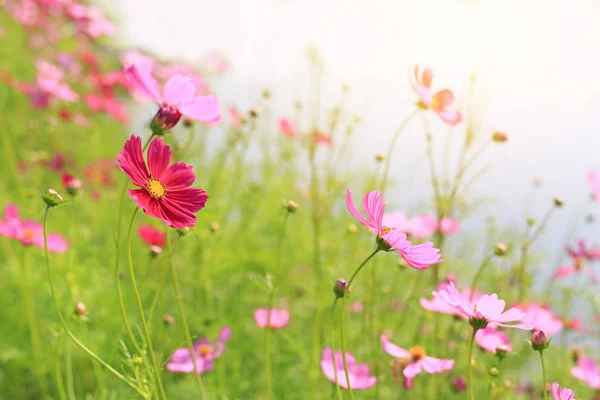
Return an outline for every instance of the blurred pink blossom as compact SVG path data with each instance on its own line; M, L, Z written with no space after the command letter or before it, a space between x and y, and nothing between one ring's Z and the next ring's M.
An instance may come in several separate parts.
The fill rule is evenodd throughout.
M321 369L327 379L334 383L337 383L341 388L348 389L348 381L345 375L342 353L338 351L332 356L333 350L330 348L325 348L322 353ZM375 385L378 378L369 375L369 368L367 364L356 364L355 358L347 351L346 356L350 386L353 390L365 390Z
M288 311L284 309L280 309L272 308L270 314L268 308L259 308L254 311L254 319L257 326L263 329L269 327L273 329L281 329L287 326L290 320L290 316Z
M583 381L591 388L596 390L600 390L600 372L597 365L596 361L592 359L583 357L579 357L577 360L577 366L571 368L571 375L576 378Z
M432 94L431 85L433 78L433 74L431 68L424 68L417 65L409 73L410 81L414 91L419 97L419 106L425 109L430 109L437 113L440 118L446 123L452 126L459 124L462 120L462 114L456 110L454 95L449 89L444 89Z
M499 346L506 346L508 352L512 351L512 345L511 347L509 336L504 332L498 330L492 325L490 325L485 328L478 330L475 336L475 340L478 345L483 349L489 352L495 353Z

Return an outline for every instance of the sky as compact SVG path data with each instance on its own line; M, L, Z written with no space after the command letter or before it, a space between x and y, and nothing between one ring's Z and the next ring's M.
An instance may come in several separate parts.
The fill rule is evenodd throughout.
M539 219L554 194L563 197L568 207L558 213L540 247L547 252L561 250L567 227L574 216L598 210L588 199L587 170L600 166L597 153L600 148L600 2L584 0L504 0L488 1L416 0L412 1L354 0L224 0L210 2L203 0L101 0L119 22L121 45L145 48L164 57L199 62L208 51L218 50L230 60L232 68L218 85L217 93L224 104L247 108L258 99L263 88L270 88L276 113L291 115L296 99L306 99L309 72L306 54L309 46L316 48L324 61L323 104L330 107L339 101L341 84L349 84L352 92L347 106L363 119L355 141L355 162L368 164L376 153L385 151L398 124L412 110L415 99L407 78L407 70L417 63L434 68L434 87L450 87L459 99L464 98L469 78L475 73L479 85L476 112L485 116L483 131L501 130L509 135L509 142L493 148L484 158L495 166L477 186L477 196L495 199L483 212L465 221L465 226L481 227L488 213L495 214L500 223L510 227L522 223L533 177L542 176L545 182L533 202ZM402 185L390 195L392 205L403 210L416 210L430 195L427 182L428 172L424 161L423 126L414 120L403 133L392 166L392 172ZM434 139L440 144L448 133L447 128L433 120ZM587 226L576 233L594 240L597 229Z

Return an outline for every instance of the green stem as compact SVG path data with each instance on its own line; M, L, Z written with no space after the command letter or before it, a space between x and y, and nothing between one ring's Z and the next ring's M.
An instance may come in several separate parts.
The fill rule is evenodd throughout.
M61 400L67 400L66 394L62 377L62 371L61 364L62 366L60 355L60 350L62 346L63 342L63 337L61 334L57 347L55 361L55 367L56 383L59 396Z
M477 331L477 329L473 328L473 333L472 333L469 345L468 358L467 363L468 361L468 379L467 384L469 391L470 396L470 400L474 400L473 388L472 371L472 352L475 335Z
M335 307L339 298L337 296L332 304L331 311L330 335L331 337L331 356L333 365L335 382L335 387L338 399L339 400L343 400L343 395L342 397L341 389L338 383L338 374L335 356L335 350L334 352L335 342L334 327Z
M197 366L195 350L188 323L185 312L176 269L172 260L173 252L173 248L167 236L166 242L168 247L168 258L172 279L173 287L183 326L187 344L189 348L195 371L194 375L201 394L203 400L207 399L205 389L201 377L201 371L197 370Z
M542 375L543 377L542 388L544 400L547 400L546 380L546 371L544 359L543 354L543 350L541 350L539 351L542 368Z
M65 352L66 364L65 362L67 387L69 398L71 400L76 400L76 396L75 392L73 376L73 370L71 350L71 346L70 342L65 342Z
M142 328L147 344L154 373L159 392L159 396L166 399L166 397L162 383L160 372L154 351L145 315L143 306L136 281L131 249L131 236L134 220L139 208L136 206L131 218L128 229L127 234L128 259L130 279L136 301L141 319Z
M469 301L473 301L476 285L482 273L485 268L489 263L493 255L489 255L481 264L478 269L472 281L470 288L470 292Z
M92 351L76 338L67 325L59 305L54 288L52 275L49 262L47 235L47 218L49 207L47 207L45 211L43 222L44 248L45 262L48 275L48 279L55 308L62 326L67 334L75 344L93 359L99 363L112 373L115 376L121 380L133 389L145 399L149 399L151 397L139 388L132 382L126 378Z

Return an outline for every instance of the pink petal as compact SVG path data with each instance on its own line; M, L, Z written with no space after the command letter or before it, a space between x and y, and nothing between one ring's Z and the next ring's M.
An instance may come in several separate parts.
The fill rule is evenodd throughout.
M161 178L170 163L171 153L172 152L170 147L165 145L162 138L159 137L152 140L148 150L148 165L150 172L151 177L156 178Z
M363 209L365 213L367 218L375 227L379 233L382 229L382 221L386 206L382 202L382 198L381 194L377 191L370 191L363 199Z
M421 364L423 368L427 373L432 374L440 373L441 372L452 369L454 365L454 360L440 359L435 358L426 356L421 360Z
M404 368L403 373L404 377L408 379L411 379L421 372L421 362L413 362L415 361L411 362Z
M6 221L6 222L10 223L15 222L19 222L19 211L18 207L14 204L10 204L5 208L4 213L4 214Z
M125 67L124 72L127 79L134 87L136 89L145 95L151 98L158 103L162 103L163 99L158 92L158 85L151 72L152 68L151 64L142 60L140 60L135 63Z
M196 90L190 78L179 74L177 74L170 78L165 85L164 94L165 101L170 105L178 107L181 105L189 103L193 98ZM184 111L179 110L184 114Z
M576 267L572 265L567 265L569 266L562 266L557 269L553 275L554 278L564 277L573 274L577 272L577 268Z
M439 253L439 249L433 248L433 242L427 242L419 245L412 245L408 251L400 251L400 253L407 263L412 267L416 269L427 269L430 265L443 262Z
M204 189L194 188L183 188L185 189L172 190L162 199L167 205L175 207L181 207L194 213L200 211L205 205L208 199L209 198Z
M138 233L141 238L147 245L152 246L157 246L161 248L165 247L165 234L161 231L149 225L144 225L139 228Z
M384 350L385 351L392 356L398 358L410 358L410 353L406 350L392 343L388 340L387 336L381 335L380 339Z
M346 194L346 201L347 207L352 216L359 222L363 225L369 227L373 229L378 230L378 229L379 228L369 221L365 220L355 207L352 201L351 192L348 188Z
M260 308L255 310L254 315L254 319L257 325L261 328L266 328L268 327L276 329L280 329L286 327L290 320L289 314L287 310L280 310L273 308L270 314L267 308Z
M184 115L196 120L209 123L219 121L221 117L220 106L218 100L212 96L203 96L201 97L196 97L185 103L179 104L178 109Z
M132 135L125 143L124 150L120 152L117 159L120 169L128 175L133 183L143 188L150 177L146 168L142 152L142 147L141 138L137 136Z
M176 162L169 167L161 176L162 183L164 183L168 190L178 190L186 188L193 184L196 178L195 174L192 166L188 166L182 162Z

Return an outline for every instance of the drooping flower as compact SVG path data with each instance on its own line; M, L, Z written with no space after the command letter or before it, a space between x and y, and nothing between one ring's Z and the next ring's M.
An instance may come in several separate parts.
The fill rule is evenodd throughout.
M433 74L431 68L424 68L417 65L409 73L410 81L413 89L420 99L418 105L424 109L430 109L438 114L442 121L452 126L459 124L462 120L462 114L456 108L454 94L448 89L443 89L437 92L433 93L431 89L431 85L433 78Z
M522 306L518 307L527 313L525 317L520 322L531 325L535 328L542 330L548 335L553 335L561 331L563 327L563 323L560 318L554 316L548 308L536 303L532 302Z
M512 346L510 342L509 336L504 332L497 330L494 326L490 325L483 329L478 330L475 336L475 342L483 349L489 352L495 353L499 346L506 346L502 348L502 350L508 352L512 351Z
M555 381L552 385L552 391L554 398L554 400L576 400L573 391L567 388L560 388L559 384Z
M338 351L332 356L332 348L325 348L322 353L321 370L330 382L336 383L343 389L348 389L348 380L346 380L342 352ZM378 379L374 376L369 376L369 368L367 364L356 364L355 358L347 351L346 356L350 386L353 390L365 390L375 385ZM337 383L336 381L336 373L337 375Z
M449 304L440 298L434 296L431 300L424 298L420 298L420 304L425 310L451 315L462 318L467 319L467 317L453 306ZM471 297L471 289L466 288L461 291L461 295L466 301L470 301L471 298L474 302L478 301L482 294L477 291L475 291ZM448 281L439 283L436 289L439 292L443 290L447 290L450 280Z
M157 255L161 253L165 246L166 240L164 232L157 229L150 225L143 225L138 229L138 233L143 242L149 246L152 253L153 254Z
M291 138L292 138L296 136L295 128L293 122L288 118L284 118L286 117L280 119L278 123L280 133L281 132Z
M0 235L20 241L23 245L28 246L33 245L43 249L44 245L43 225L35 221L27 220L21 220L19 214L19 210L14 204L10 204L5 208L4 215L5 219L0 221ZM48 251L56 253L63 253L67 251L68 245L65 239L60 234L47 234L48 247Z
M585 264L585 260L596 260L600 259L600 250L596 248L588 248L584 240L580 239L577 244L577 248L567 247L567 252L571 259L571 263L566 265L560 266L555 272L553 276L556 278L562 278L576 273L579 271L583 271L592 281L596 282L597 278L592 268Z
M152 122L153 132L158 134L173 128L183 115L195 120L209 123L219 121L220 113L218 100L213 96L196 96L196 88L189 77L178 74L171 77L166 83L164 89L164 95L160 95L157 82L152 76L152 67L148 62L140 61L125 67L125 75L135 88L158 103L160 107Z
M135 185L141 189L128 190L131 197L145 213L164 222L173 228L180 229L186 227L193 227L197 221L194 213L200 211L204 207L208 197L203 189L189 187L194 183L196 177L191 167L182 162L177 162L169 166L171 155L171 148L163 143L162 138L155 138L150 145L147 154L149 170L145 164L142 152L142 143L140 137L133 135L125 142L124 150L120 152L117 160L121 170L127 174Z
M421 346L413 346L410 350L406 350L390 342L386 336L382 335L380 339L384 350L389 354L399 359L399 363L402 367L402 373L405 379L404 384L407 389L413 389L413 378L423 370L427 373L431 374L435 374L452 369L454 365L454 360L433 358L426 355L425 349Z
M288 325L290 320L290 316L288 311L284 309L280 309L272 308L269 317L269 308L259 308L254 311L253 318L258 327L262 328L281 329Z
M466 299L459 293L451 281L447 287L439 292L435 291L432 293L435 298L439 298L448 304L454 307L464 315L469 318L470 324L476 329L486 328L489 323L493 323L499 326L507 328L515 328L527 330L533 329L533 326L522 324L506 324L509 322L516 322L522 320L526 314L517 308L511 308L505 312L505 301L498 298L497 294L488 295L486 294L482 295L477 302L473 302Z
M382 201L380 192L372 191L366 194L363 200L363 209L367 217L366 220L357 210L352 201L350 189L346 193L346 202L349 211L357 221L374 231L377 237L378 246L387 251L396 250L410 266L416 269L424 269L429 267L430 265L442 262L438 249L433 248L433 242L427 242L423 244L413 245L408 241L405 233L402 233L392 227L383 225L383 217L385 210L385 205Z
M583 381L591 388L596 390L600 390L600 371L595 360L581 356L577 360L577 366L571 368L571 375L576 378Z
M178 348L172 355L169 361L166 365L166 370L176 373L192 373L195 371L200 374L212 370L214 366L213 362L222 355L226 343L229 339L231 335L231 328L226 326L221 329L216 341L212 342L205 337L194 343L194 354L196 365L194 366L193 358L189 348Z

